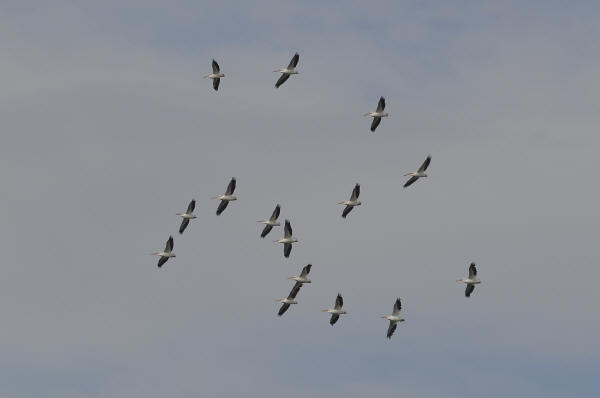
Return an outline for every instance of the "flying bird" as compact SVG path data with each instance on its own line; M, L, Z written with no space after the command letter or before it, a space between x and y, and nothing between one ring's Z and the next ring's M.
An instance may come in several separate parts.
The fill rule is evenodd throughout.
M152 255L160 256L160 258L158 262L158 267L160 268L168 259L172 257L176 257L175 253L172 252L173 248L173 238L174 237L170 236L166 243L165 248L163 251L152 253Z
M260 236L263 238L271 231L274 226L280 226L280 224L277 220L280 214L280 206L281 205L277 204L269 220L261 220L257 222L261 223L266 225L265 226Z
M292 243L298 242L298 241L292 234L292 230L290 222L286 218L284 228L284 238L275 241L275 242L284 244L284 257L288 258L291 252L292 248Z
M381 121L381 118L389 116L388 112L384 112L385 106L385 101L384 97L380 97L378 104L378 105L375 112L369 112L363 115L365 116L369 116L373 117L373 120L370 128L371 132L375 132L376 128L377 128Z
M401 309L401 302L398 297L393 306L393 311L392 315L381 316L381 318L389 320L389 326L387 332L387 338L390 339L395 331L397 326L397 322L403 322L406 320L398 315Z
M213 73L208 75L204 76L204 78L211 78L213 81L213 87L215 91L218 91L219 86L220 82L220 78L225 77L225 75L224 74L220 72L220 68L217 62L213 59L212 62L212 67Z
M220 199L221 201L216 212L216 215L220 215L227 207L229 202L237 200L237 197L233 195L236 185L236 180L234 176L229 183L226 191L224 195L216 196L211 199Z
M287 278L294 280L298 283L302 284L307 283L311 283L311 279L308 279L308 275L310 272L312 265L313 264L309 264L304 267L303 268L300 275L298 276L294 276Z
M358 199L358 198L360 194L360 185L357 183L354 188L351 195L350 200L346 201L339 202L339 204L346 205L344 209L342 214L342 218L346 218L348 214L353 208L355 206L361 205L361 203Z
M287 310L291 304L297 304L297 302L295 298L300 289L302 285L302 283L296 282L289 294L287 298L283 298L275 300L283 304L282 305L278 312L278 316L282 316Z
M471 293L474 291L475 285L476 284L480 284L481 282L477 277L477 271L476 266L474 262L472 262L469 267L469 274L468 278L462 278L457 280L457 282L462 282L466 284L465 295L466 297L470 297Z
M195 206L195 201L193 198L192 200L189 204L187 209L185 213L177 213L177 215L182 217L182 221L179 229L179 233L182 234L188 226L190 219L194 219L197 217L193 213Z
M420 167L417 172L414 172L405 174L405 176L411 176L411 178L404 184L404 188L408 187L420 178L425 177L427 177L427 173L426 175L425 172L429 165L431 160L431 156L427 156L426 160L423 163Z
M348 313L344 310L342 310L343 303L343 299L340 293L339 292L336 298L335 305L333 309L325 309L321 311L326 312L332 315L330 319L330 324L333 326L338 320L340 315Z
M283 83L287 81L291 74L298 74L298 71L295 70L299 60L299 55L300 54L296 53L295 54L291 60L287 68L283 69L278 69L273 72L277 72L282 73L282 74L275 84L275 88L279 88Z

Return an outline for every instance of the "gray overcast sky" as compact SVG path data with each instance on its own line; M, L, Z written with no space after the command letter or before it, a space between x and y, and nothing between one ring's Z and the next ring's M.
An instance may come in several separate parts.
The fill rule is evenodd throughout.
M598 389L600 323L597 256L600 191L599 185L600 5L592 2L529 1L458 1L346 2L257 2L252 4L154 1L57 2L5 1L0 4L0 112L2 143L0 150L2 273L0 280L0 396L5 397L358 397L379 394L419 397L594 396ZM256 221L269 216L276 202L282 205L282 219L289 218L300 241L284 260L281 245L271 242L284 232L278 227L263 241ZM285 296L293 284L287 278L311 262L313 283L300 291L298 305L278 319L276 298ZM210 197L222 193L232 175L238 178L237 200L218 218ZM384 338L388 322L377 317L390 312L396 296L402 298L405 318L391 341ZM285 66L295 51L300 53L299 73L275 91L273 69ZM363 114L374 108L380 95L386 96L389 116L373 135ZM455 279L465 276L470 261L477 262L482 283L469 300ZM332 329L321 309L332 305L337 292L343 293L348 313ZM417 168L429 153L433 157L427 178L404 190L402 175ZM176 257L159 270L150 252L162 249L169 234L174 234ZM361 205L343 221L339 201L347 199L355 182L361 183ZM176 212L183 211L191 198L197 198L196 219L180 237ZM217 94L204 78L214 56L226 75Z

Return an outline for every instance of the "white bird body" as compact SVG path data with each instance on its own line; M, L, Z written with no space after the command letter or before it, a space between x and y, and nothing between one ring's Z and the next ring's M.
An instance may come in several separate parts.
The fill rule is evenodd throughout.
M258 222L269 226L280 226L280 223L276 220L260 220L256 222Z
M323 312L328 312L326 313L337 315L346 314L348 313L344 310L340 309L324 309Z
M217 79L220 78L224 77L226 76L222 73L212 73L203 77L206 78Z
M347 200L349 201L344 201L338 203L340 204L350 206L358 206L362 204L359 200Z
M369 112L364 114L364 116L377 117L388 117L389 115L388 113L383 111L381 112L373 111L375 112Z
M185 219L193 219L197 218L197 216L193 214L181 213L176 213L176 215L180 216Z
M236 201L237 197L233 195L236 187L236 180L233 176L230 181L224 194L212 197L211 199L217 199L221 200L221 201L216 212L217 215L219 215L227 208L229 201Z
M233 195L229 195L225 194L226 195L220 195L210 198L212 199L216 199L228 201L233 201L237 200L237 197Z
M295 53L291 60L289 64L286 68L277 69L273 71L282 74L276 83L274 88L278 88L289 79L290 75L297 74L299 73L296 69L299 59L299 54Z
M466 297L470 297L471 294L474 290L476 284L480 284L481 282L477 277L477 270L474 262L469 265L469 275L467 278L463 278L457 279L457 282L462 282L466 284L465 295Z
M215 91L218 91L219 86L220 82L220 78L225 77L225 76L220 70L220 68L217 62L213 59L212 61L212 65L213 73L212 73L208 75L204 76L204 78L209 78L213 80L213 87Z
M339 202L339 204L345 205L346 206L342 213L342 218L346 218L348 214L352 211L353 207L358 206L362 204L358 199L360 195L360 184L356 183L349 200Z
M157 252L151 254L153 255L161 257L160 258L158 262L158 266L160 269L169 258L173 258L177 256L175 254L173 251L173 244L174 246L173 238L174 237L170 236L166 243L165 248L164 250Z
M410 176L411 178L405 183L403 187L405 188L411 185L415 182L420 178L428 176L425 172L429 165L431 161L431 156L429 155L420 167L416 172L411 172L404 175L405 176Z
M368 112L363 115L373 117L373 120L370 128L371 132L375 132L375 131L380 123L382 117L388 117L389 115L388 113L384 111L386 103L384 97L380 97L376 110L372 112Z
M340 315L347 314L347 312L346 311L342 309L343 305L343 299L340 293L338 293L338 294L335 301L335 305L333 309L331 308L325 309L321 311L326 312L332 315L330 319L330 325L333 326L338 320Z
M311 279L308 279L308 275L310 272L312 265L313 264L309 264L303 268L301 274L298 276L292 276L287 279L290 279L295 280L297 283L302 284L307 283L311 283Z
M275 242L284 244L284 257L288 258L291 252L293 242L294 243L299 241L294 237L292 233L292 229L290 221L286 219L284 227L284 237L274 241Z
M289 244L298 242L298 240L294 237L286 237L273 241L275 242L285 244Z
M277 299L276 301L284 304L297 304L297 301L295 299L283 298L279 298L281 299Z
M288 75L294 74L298 74L299 72L294 69L296 68L286 68L284 69L278 69L273 71L273 72L277 72L285 74L290 74Z
M305 277L297 276L293 276L288 278L289 279L293 280L302 284L307 283L311 283L311 280Z
M389 340L395 332L397 325L395 325L399 322L403 322L406 320L399 315L401 308L401 302L398 297L394 304L392 315L385 315L380 318L389 320L389 324L387 334L386 336Z

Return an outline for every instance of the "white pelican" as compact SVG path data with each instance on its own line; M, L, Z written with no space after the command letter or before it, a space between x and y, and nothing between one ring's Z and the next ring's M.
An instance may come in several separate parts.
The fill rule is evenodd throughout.
M354 188L352 192L350 200L346 201L339 202L339 204L346 205L346 206L343 211L342 216L345 219L348 214L353 208L355 206L361 205L361 203L358 199L358 198L360 194L360 185L357 183Z
M431 156L428 156L421 166L418 170L419 171L405 174L405 176L411 176L411 178L404 184L404 188L408 187L420 178L425 177L427 177L427 173L426 175L425 172L430 163L431 159Z
M211 78L213 81L213 87L215 91L218 91L220 81L220 77L221 78L226 76L224 74L220 72L220 68L217 62L213 59L212 61L212 65L213 73L208 75L204 76L204 78Z
M278 316L282 316L287 310L291 304L297 304L297 302L295 298L300 289L302 285L302 283L297 282L293 287L289 294L287 298L285 298L277 299L276 301L280 302L283 304L280 308L279 313L278 311Z
M265 226L260 236L263 238L271 231L274 226L280 226L280 223L276 220L279 216L280 212L280 206L281 205L277 204L269 220L261 220L257 222L261 223L266 225Z
M284 228L284 238L275 241L275 242L284 244L284 257L288 258L291 252L292 248L292 243L298 242L298 241L292 234L292 230L290 222L286 218Z
M313 265L309 264L304 267L303 268L300 275L298 276L294 276L287 278L294 280L298 283L302 284L307 283L311 283L311 279L308 279L308 275L310 272L312 266Z
M390 115L386 112L384 112L385 106L385 101L384 97L380 97L378 104L378 105L375 112L369 112L363 115L366 116L370 116L374 118L372 122L370 130L374 132L380 123L382 117L386 117Z
M273 72L277 72L282 73L282 74L275 84L275 88L279 88L290 76L292 74L298 74L298 71L295 70L299 60L299 55L300 54L296 53L295 54L291 60L287 68L283 69L278 69Z
M406 320L398 315L401 309L401 302L398 297L394 305L392 315L384 316L380 318L386 319L390 321L389 326L387 332L387 338L390 339L396 329L398 322L403 322Z
M332 315L330 319L330 323L332 326L336 323L339 318L340 314L344 314L348 313L344 310L342 310L343 303L343 299L340 293L339 292L336 298L334 309L325 309L321 311L326 312Z
M457 280L457 282L462 282L466 284L465 296L470 298L470 296L473 291L475 287L475 284L480 284L481 282L477 277L477 271L476 266L474 262L473 261L470 265L469 270L469 274L468 278L462 278Z
M152 253L152 255L160 256L160 258L158 262L158 267L160 268L168 259L172 257L176 257L175 253L172 252L173 248L173 238L174 237L170 236L166 243L165 249L163 251Z
M229 201L233 201L237 200L237 197L233 195L236 185L236 180L234 176L229 183L226 191L224 195L216 196L211 199L220 199L221 201L216 212L217 215L220 215L226 208L229 202Z
M195 201L193 198L192 200L189 204L187 209L185 213L177 213L176 215L180 216L182 217L182 221L179 229L179 233L182 234L188 226L190 219L196 219L196 215L192 214L195 207Z

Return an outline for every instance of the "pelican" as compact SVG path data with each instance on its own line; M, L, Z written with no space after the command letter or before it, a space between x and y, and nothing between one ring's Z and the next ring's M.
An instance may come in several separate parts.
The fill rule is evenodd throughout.
M390 321L389 326L387 332L387 338L390 339L395 331L397 326L397 322L403 322L406 320L398 315L401 309L401 302L399 298L395 301L393 308L393 314L380 317L386 319Z
M300 275L298 276L292 276L288 278L294 280L298 283L302 284L307 283L311 283L311 279L308 279L308 275L310 272L312 266L313 265L309 264L304 267L303 268Z
M411 178L404 184L404 188L408 187L420 178L423 177L427 177L427 173L426 175L425 172L429 165L431 160L431 156L427 156L426 160L423 163L420 167L417 172L414 172L405 174L405 176L411 176Z
M179 233L182 234L188 226L190 219L195 219L196 217L197 216L192 213L195 207L195 201L193 198L192 200L189 204L187 209L185 213L177 213L176 215L180 216L182 217L182 221L179 229Z
M298 241L292 234L292 230L290 222L286 218L284 228L284 238L275 241L275 242L284 244L284 257L288 258L291 252L292 248L292 243L298 242Z
M274 226L280 226L280 223L276 220L279 216L280 212L280 206L281 205L277 204L269 220L261 220L257 222L261 223L266 225L265 226L260 236L263 238L271 231Z
M220 215L226 208L229 202L229 201L233 201L237 200L237 197L233 195L236 185L236 180L234 176L229 183L226 191L224 195L216 196L211 199L220 199L221 201L216 212L217 215Z
M212 65L213 73L208 75L204 76L204 78L209 78L213 79L213 87L215 91L218 91L219 86L220 82L220 78L225 77L225 75L224 74L220 72L220 68L217 62L213 59L212 61Z
M340 314L344 314L348 313L344 310L342 310L343 303L343 299L340 293L339 292L336 298L334 309L325 309L321 311L326 312L332 315L330 319L330 323L332 326L336 323L339 318Z
M374 133L376 129L380 123L382 117L387 117L390 115L386 112L384 112L385 106L385 101L384 97L380 97L377 108L375 112L369 112L363 115L366 116L370 116L374 118L372 122L370 130Z
M172 252L173 246L173 238L174 237L170 236L166 243L165 249L163 251L152 253L152 255L160 256L160 258L158 262L158 267L160 268L168 259L172 257L176 257L175 253Z
M468 278L462 278L457 280L457 282L462 282L466 284L465 295L466 297L470 297L470 296L473 291L475 287L475 284L480 284L481 282L477 277L477 271L476 266L474 262L473 261L470 265L469 270L469 274Z
M287 310L291 304L297 304L297 302L295 298L300 289L302 285L302 283L296 282L289 294L287 298L283 298L275 300L283 304L280 308L279 313L278 311L278 316L282 316Z
M352 192L350 200L346 201L339 202L339 204L346 205L344 209L342 214L342 218L346 218L348 214L353 208L355 206L361 205L361 203L358 199L358 198L360 194L360 185L357 183L354 188Z
M291 74L298 74L298 71L295 70L299 60L299 55L300 54L296 53L295 54L291 60L287 68L283 69L278 69L273 72L277 72L282 73L282 74L275 84L275 88L279 88L283 83L287 81Z

